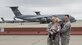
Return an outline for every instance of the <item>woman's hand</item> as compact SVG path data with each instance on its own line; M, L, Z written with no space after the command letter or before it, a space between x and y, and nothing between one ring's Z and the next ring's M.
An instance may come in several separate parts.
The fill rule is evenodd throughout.
M51 35L53 35L53 32L50 32Z
M54 32L52 33L56 33L58 31L54 30L51 30Z

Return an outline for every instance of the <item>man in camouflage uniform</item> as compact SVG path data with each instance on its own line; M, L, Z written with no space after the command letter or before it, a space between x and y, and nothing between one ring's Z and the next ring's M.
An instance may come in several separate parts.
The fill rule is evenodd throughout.
M64 23L62 24L64 24L62 29L60 30L61 34L60 32L61 40L61 45L69 45L70 33L71 29L71 25L69 19L69 15L65 15L64 18Z

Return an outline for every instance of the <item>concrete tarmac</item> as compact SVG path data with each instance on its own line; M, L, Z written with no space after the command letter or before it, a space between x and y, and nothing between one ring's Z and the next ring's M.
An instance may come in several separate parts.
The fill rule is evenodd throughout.
M47 45L47 37L49 36L45 35L0 35L0 45ZM70 44L68 45L82 45L82 35L71 35Z
M47 27L49 25L47 24L41 24L38 22L29 22L27 23L0 23L0 28L13 28L11 27L15 28L26 27L28 28L31 27L37 28L36 27L38 28L39 27ZM73 23L71 23L72 27L82 27L81 23L82 25L82 21L77 21Z

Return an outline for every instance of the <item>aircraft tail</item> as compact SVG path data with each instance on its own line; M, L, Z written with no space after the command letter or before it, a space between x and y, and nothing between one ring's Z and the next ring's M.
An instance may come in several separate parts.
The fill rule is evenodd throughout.
M10 7L13 12L15 15L15 16L19 16L22 15L18 9L18 7Z
M41 15L40 12L41 11L35 11L36 15Z
M2 16L1 18L2 22L5 22L4 18Z

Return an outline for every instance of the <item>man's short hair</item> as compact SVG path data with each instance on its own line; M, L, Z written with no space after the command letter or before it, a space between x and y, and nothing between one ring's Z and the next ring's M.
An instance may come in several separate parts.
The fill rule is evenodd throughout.
M64 15L67 16L69 19L69 15Z

